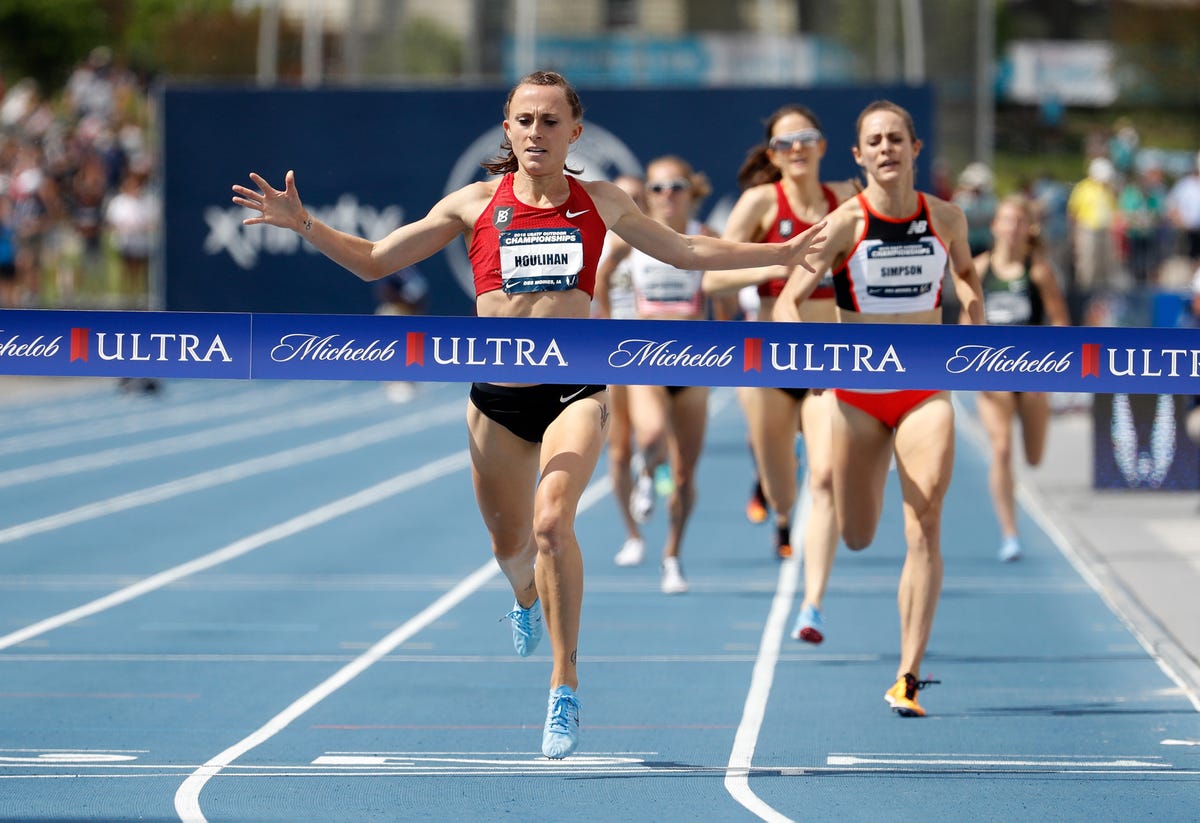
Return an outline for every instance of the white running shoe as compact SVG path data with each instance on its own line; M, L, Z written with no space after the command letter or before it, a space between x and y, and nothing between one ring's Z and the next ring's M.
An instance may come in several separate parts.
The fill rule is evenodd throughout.
M682 575L679 562L677 557L665 557L662 563L662 572L661 591L665 594L681 594L689 591L689 585Z
M641 565L644 559L644 543L642 539L635 537L630 537L624 543L619 552L615 555L614 560L615 564L619 566L636 566Z
M643 472L637 476L629 502L631 515L635 522L643 524L649 520L654 508L656 498L653 477Z

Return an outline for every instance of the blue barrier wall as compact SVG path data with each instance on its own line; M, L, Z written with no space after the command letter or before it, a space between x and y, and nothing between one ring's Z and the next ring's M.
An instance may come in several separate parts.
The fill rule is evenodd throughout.
M248 183L248 172L257 171L275 186L282 186L285 170L294 169L304 203L330 224L373 238L422 216L448 191L485 176L477 164L497 154L506 88L423 90L276 90L170 87L162 90L164 182L163 308L174 311L359 313L373 311L372 288L331 264L287 230L240 226L244 211L230 203L232 183ZM585 131L573 160L588 178L610 178L621 171L640 171L642 164L660 154L679 153L712 179L714 191L700 212L718 223L737 198L736 173L748 149L761 139L763 119L784 103L799 102L812 108L821 119L830 146L822 166L826 179L843 179L858 173L850 154L857 114L869 102L886 97L910 109L925 145L918 166L918 187L929 188L929 170L936 153L933 96L927 87L846 87L821 89L579 89L585 108ZM457 242L419 267L435 286L429 311L446 315L472 313L464 246Z

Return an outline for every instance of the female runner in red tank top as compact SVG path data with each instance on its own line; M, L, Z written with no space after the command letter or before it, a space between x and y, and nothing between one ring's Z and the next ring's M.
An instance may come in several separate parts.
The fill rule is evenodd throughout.
M538 71L525 77L510 91L505 104L503 156L484 167L498 177L466 185L442 198L425 216L375 241L341 232L315 219L302 204L291 170L285 174L285 189L277 190L258 174L249 175L256 188L234 185L234 202L254 212L243 223L273 225L295 230L329 258L365 280L375 280L427 258L462 236L466 240L475 276L477 314L482 317L588 318L598 260L607 228L633 246L682 269L736 268L777 264L803 264L808 253L821 245L820 226L782 245L738 244L716 238L680 235L642 213L627 194L608 181L583 181L566 175L569 150L583 132L582 105L573 87L559 73ZM510 614L516 652L530 655L547 626L552 646L553 665L542 749L547 758L564 758L577 748L579 729L576 658L583 588L582 558L574 527L578 504L603 449L608 416L606 386L548 386L474 384L467 413L473 481L479 509L491 538L493 552L517 599Z
M814 644L823 641L824 621L820 609L839 540L832 494L832 471L829 430L833 400L828 394L810 393L803 387L764 388L744 387L739 391L763 495L775 518L775 551L780 558L791 556L791 519L797 498L797 457L793 446L797 431L803 432L807 459L811 509L805 522L804 547L805 596L791 635ZM860 189L855 179L825 184L820 183L820 161L828 148L815 114L805 106L791 104L776 111L766 122L765 141L749 153L738 175L743 192L729 216L723 235L726 239L766 243L784 242L820 220ZM775 267L766 269L706 272L703 287L711 294L756 284L760 300L759 320L769 320L790 269ZM814 322L835 322L832 284L824 278L802 308L805 319ZM754 497L747 511L753 522L767 515L753 513Z
M948 264L964 323L983 323L980 283L968 248L966 217L956 205L917 191L914 186L915 162L921 147L909 112L889 101L876 101L860 113L853 156L867 176L865 191L844 203L827 218L827 244L817 255L816 271L833 270L839 322L940 324L942 318L941 295ZM898 588L901 636L897 682L885 693L885 699L901 716L924 716L916 694L925 683L919 677L941 589L943 566L940 548L942 506L952 472L954 439L953 410L947 391L897 391L873 392L836 390L832 434L835 509L842 538L851 549L864 549L872 542L880 519L889 464L894 456L903 495L907 553ZM775 306L776 318L800 321L802 300L817 286L818 274L797 271L791 275Z

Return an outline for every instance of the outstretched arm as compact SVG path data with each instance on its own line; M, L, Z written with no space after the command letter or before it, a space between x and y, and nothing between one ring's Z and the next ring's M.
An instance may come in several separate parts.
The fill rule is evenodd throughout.
M860 212L850 201L826 217L827 226L825 232L828 239L809 260L810 268L796 268L790 275L775 303L772 312L772 319L793 322L801 322L800 305L814 290L824 273L835 269L854 246Z
M774 187L754 187L742 193L729 215L722 235L724 239L736 242L759 242L763 234L763 225L774 212ZM744 287L787 276L791 267L774 266L755 268L721 269L706 271L703 276L702 287L706 295L719 295L734 293Z
M823 244L825 222L819 223L787 243L762 244L734 242L720 238L679 234L641 213L626 213L609 228L631 245L664 262L681 269L690 270L733 269L774 265L796 265L807 267L807 258Z
M250 177L257 190L238 185L233 185L233 202L258 213L242 220L245 225L266 224L294 230L332 260L365 280L377 280L393 272L421 261L437 252L465 230L467 225L462 216L471 198L470 187L453 192L433 207L425 217L397 229L381 240L372 241L334 229L313 217L302 204L295 183L294 172L289 170L285 176L284 190L275 189L260 175L251 172Z

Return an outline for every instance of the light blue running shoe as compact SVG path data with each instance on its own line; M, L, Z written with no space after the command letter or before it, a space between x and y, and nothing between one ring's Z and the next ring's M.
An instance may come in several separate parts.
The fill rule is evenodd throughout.
M808 604L804 604L797 618L791 635L793 639L815 644L819 644L824 640L822 631L824 623L820 611Z
M519 602L514 602L513 610L506 615L512 626L513 645L519 656L526 657L534 652L543 634L543 619L540 598L527 609L520 606Z
M549 759L562 759L574 752L578 744L580 701L569 686L564 685L558 687L550 692L542 745L543 754Z
M1023 554L1019 539L1015 536L1011 536L1005 538L998 553L998 559L1002 562L1013 562L1021 559Z

